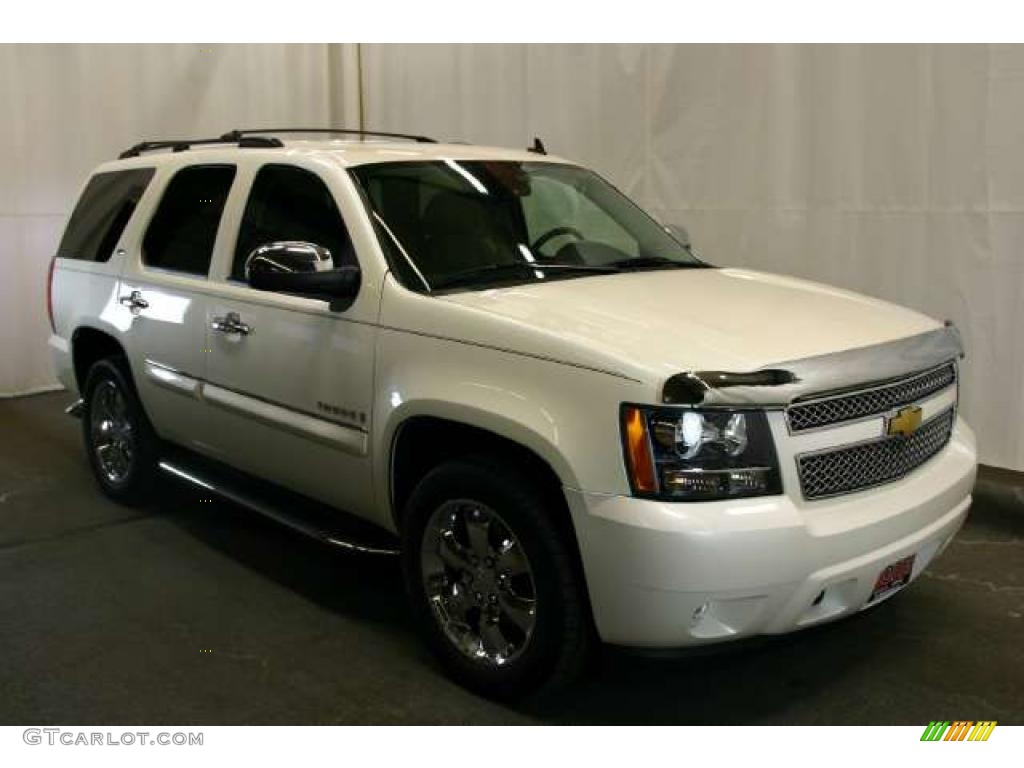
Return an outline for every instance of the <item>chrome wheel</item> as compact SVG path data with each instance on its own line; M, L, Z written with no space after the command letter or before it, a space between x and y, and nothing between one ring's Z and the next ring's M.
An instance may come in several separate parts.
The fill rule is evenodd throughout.
M490 666L501 666L517 658L529 643L536 624L536 592L532 570L519 541L501 517L486 505L468 500L456 500L443 503L431 516L425 529L421 547L421 573L426 594L435 618L450 641L467 657Z
M106 480L114 484L123 482L130 473L135 453L135 438L131 422L128 415L125 398L115 382L108 379L100 382L93 391L90 413L90 433L92 445L100 469Z

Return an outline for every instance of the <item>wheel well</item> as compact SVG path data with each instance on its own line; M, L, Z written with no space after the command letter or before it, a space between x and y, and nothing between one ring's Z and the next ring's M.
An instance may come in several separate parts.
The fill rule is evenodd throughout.
M552 503L553 507L564 511L564 521L575 538L563 492L561 481L549 464L532 450L514 441L484 429L463 423L435 417L420 416L411 418L400 426L394 441L391 457L391 503L396 524L401 528L401 516L406 502L419 481L433 468L448 460L457 458L485 455L498 457L527 471L529 475L537 480L540 487Z
M80 392L84 390L86 376L94 363L102 359L114 356L124 356L124 350L120 343L110 334L92 328L84 327L76 330L72 336L72 357L76 381Z
M537 480L539 487L553 513L553 521L569 547L574 564L582 584L586 582L579 545L560 479L549 463L528 447L489 431L463 423L435 417L420 416L412 418L400 425L393 442L391 457L391 498L394 520L398 530L402 529L402 512L408 498L420 480L433 468L445 461L461 457L490 456L515 465ZM583 589L589 612L589 593Z

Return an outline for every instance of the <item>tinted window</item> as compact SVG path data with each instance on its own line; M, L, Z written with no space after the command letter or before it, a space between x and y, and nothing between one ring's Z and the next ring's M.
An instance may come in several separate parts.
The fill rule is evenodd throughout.
M231 275L233 279L244 280L244 267L247 256L256 248L269 243L283 241L305 241L325 247L331 252L335 266L356 263L352 245L340 213L328 188L316 174L294 166L280 165L267 165L260 169L254 181L239 233Z
M597 175L580 167L542 162L447 160L426 162L398 162L358 166L351 171L366 193L373 212L383 221L433 290L574 278L646 269L676 269L705 266L643 211Z
M143 260L146 265L200 275L207 275L220 218L236 171L234 166L188 166L179 171L169 183L156 213L147 230L143 245Z
M154 172L152 168L147 168L95 174L89 181L70 219L58 250L59 257L101 262L107 261L121 236Z

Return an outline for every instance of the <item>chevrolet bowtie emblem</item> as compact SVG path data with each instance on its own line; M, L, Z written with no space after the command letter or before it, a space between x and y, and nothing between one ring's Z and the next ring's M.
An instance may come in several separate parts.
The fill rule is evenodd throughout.
M888 435L893 436L899 435L904 437L908 437L914 433L920 426L922 419L922 409L917 406L907 406L897 411L894 415L887 419L886 426L886 431Z

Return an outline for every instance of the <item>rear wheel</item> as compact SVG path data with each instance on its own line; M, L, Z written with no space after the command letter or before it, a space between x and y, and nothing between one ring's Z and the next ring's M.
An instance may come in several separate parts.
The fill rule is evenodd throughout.
M157 439L146 417L132 385L117 357L97 361L90 369L86 379L82 420L84 442L93 474L104 493L120 503L133 504L143 502L150 493L156 478L157 458Z
M562 685L576 675L586 659L591 642L591 626L584 588L566 539L553 522L551 504L523 472L482 461L462 460L447 462L428 473L414 491L407 506L403 536L403 571L423 635L448 673L465 686L496 698L510 698Z

